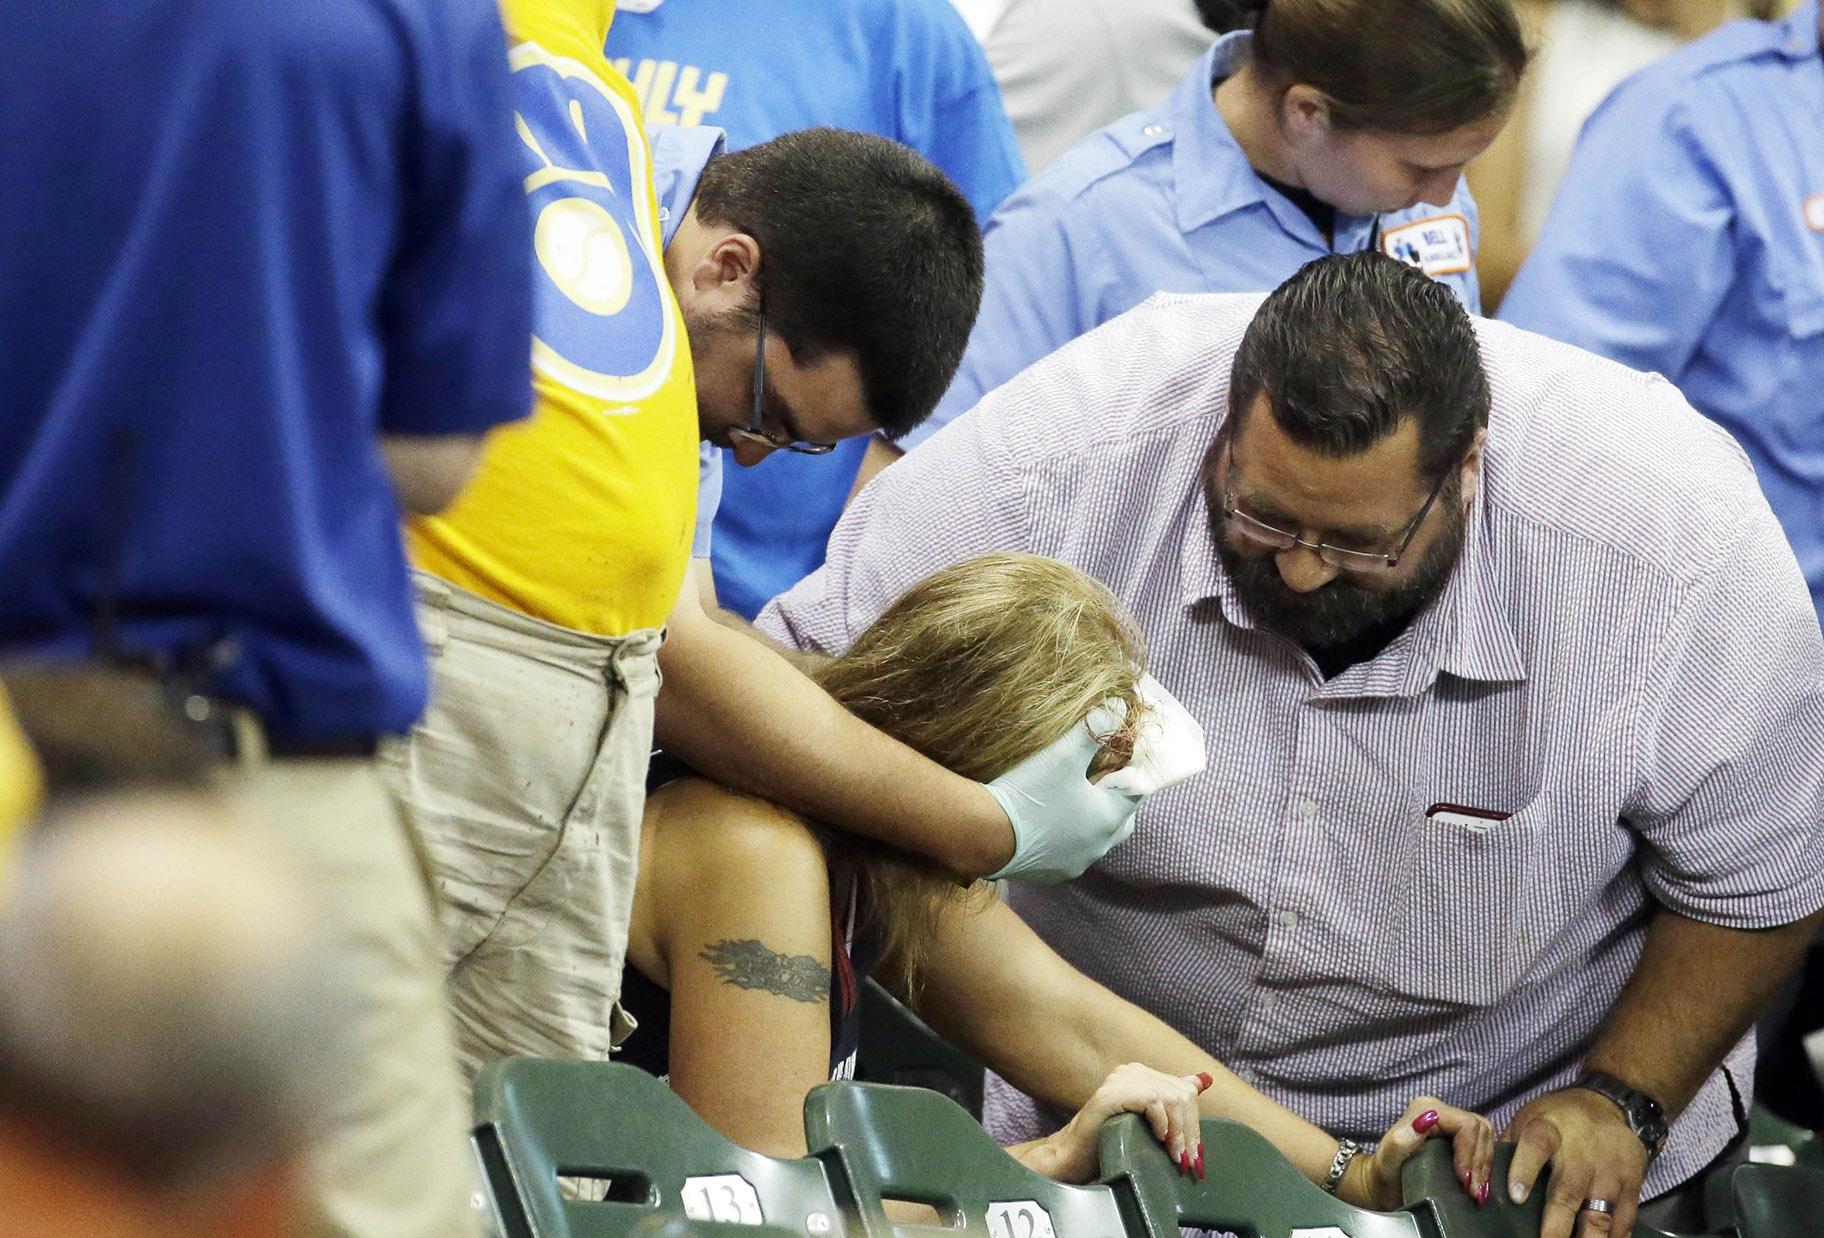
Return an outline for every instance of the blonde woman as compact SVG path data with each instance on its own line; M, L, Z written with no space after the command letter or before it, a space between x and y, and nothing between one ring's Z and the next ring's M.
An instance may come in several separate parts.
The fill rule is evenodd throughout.
M856 985L870 971L948 1038L1037 1098L1078 1114L1062 1131L1009 1150L1031 1168L1063 1181L1083 1182L1095 1175L1097 1128L1115 1112L1141 1112L1185 1173L1201 1172L1199 1114L1234 1118L1257 1128L1312 1180L1325 1183L1339 1158L1339 1142L1256 1091L1169 1027L1073 970L982 884L967 885L925 860L826 831L772 804L694 777L663 786L648 799L622 1001L642 1024L623 1047L624 1058L659 1074L711 1124L744 1146L778 1156L803 1155L802 1105L812 1085L853 1071ZM1141 639L1111 594L1077 570L1041 557L1003 552L947 568L909 590L841 657L823 666L816 677L849 710L962 775L983 780L1004 771L1076 727L1092 775L1126 763L1140 716ZM1486 1120L1431 1098L1418 1098L1372 1154L1346 1157L1336 1193L1363 1207L1397 1206L1399 1168L1427 1137L1453 1137L1458 1175L1471 1195L1486 1200L1494 1140ZM1094 731L1092 712L1111 698L1127 706L1126 724L1104 710Z

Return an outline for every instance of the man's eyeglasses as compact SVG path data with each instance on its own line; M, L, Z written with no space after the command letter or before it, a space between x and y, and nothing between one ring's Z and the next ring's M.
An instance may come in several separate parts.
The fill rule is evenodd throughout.
M1348 572L1373 572L1394 568L1405 554L1455 469L1446 469L1419 510L1399 536L1398 545L1391 553L1363 551L1304 539L1289 531L1259 520L1235 507L1231 485L1233 473L1232 439L1224 443L1224 486L1222 496L1222 512L1224 519L1240 540L1251 546L1276 553L1302 547L1313 551L1326 565Z
M762 300L757 313L758 326L754 368L751 416L749 427L730 430L731 437L757 442L769 448L807 455L821 455L834 451L834 444L821 444L806 442L793 437L779 438L765 429L765 364L767 329L766 311Z

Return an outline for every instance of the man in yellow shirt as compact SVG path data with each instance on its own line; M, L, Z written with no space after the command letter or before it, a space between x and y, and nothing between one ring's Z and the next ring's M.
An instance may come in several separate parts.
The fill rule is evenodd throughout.
M981 287L980 239L967 204L934 168L890 143L848 135L787 141L710 162L688 208L673 202L663 229L632 89L601 57L613 6L605 0L504 0L536 257L535 418L492 439L479 474L457 505L409 530L434 678L433 705L408 742L389 753L395 781L424 833L444 906L450 997L466 1069L507 1053L605 1058L612 1042L654 717L664 745L709 775L851 829L938 857L962 872L1075 873L1115 840L1134 805L1083 777L1093 745L1071 740L991 789L956 776L854 719L760 638L716 621L706 572L690 568L698 438L734 448L745 465L776 449L817 452L840 439L922 420L949 381L971 326ZM660 630L667 633L659 698Z

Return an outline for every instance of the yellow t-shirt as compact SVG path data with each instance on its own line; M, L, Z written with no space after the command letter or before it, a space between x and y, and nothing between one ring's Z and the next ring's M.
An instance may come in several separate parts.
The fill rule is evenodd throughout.
M611 636L662 626L678 594L691 548L696 502L698 438L694 379L681 315L665 276L650 155L634 91L602 54L614 8L612 0L501 0L515 82L515 124L527 172L525 183L534 224L535 331L532 340L535 410L529 421L494 432L475 480L445 514L408 522L408 548L419 567L512 609L573 630Z

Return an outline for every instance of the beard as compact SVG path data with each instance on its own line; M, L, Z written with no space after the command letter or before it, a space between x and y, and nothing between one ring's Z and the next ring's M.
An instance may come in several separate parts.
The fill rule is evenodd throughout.
M1439 496L1440 518L1447 522L1406 579L1390 589L1367 589L1343 573L1317 589L1301 593L1286 586L1273 556L1247 557L1236 552L1225 537L1220 516L1212 520L1212 533L1220 560L1240 601L1257 621L1308 651L1336 649L1375 634L1392 635L1442 591L1457 563L1466 537L1467 516L1461 501L1461 482L1453 478Z

